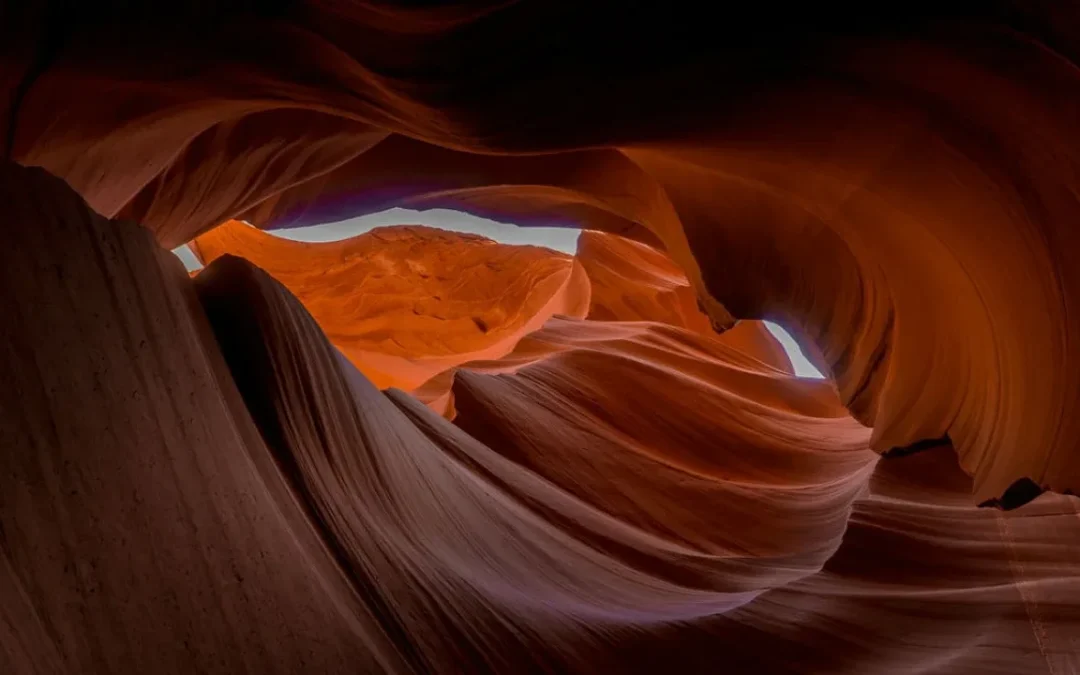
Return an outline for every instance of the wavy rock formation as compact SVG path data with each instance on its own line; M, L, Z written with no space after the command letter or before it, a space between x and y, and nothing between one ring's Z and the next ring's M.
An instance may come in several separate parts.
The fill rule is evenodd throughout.
M1070 253L1078 248L1074 109L1080 99L1074 55L1080 23L1069 10L1042 3L994 3L961 11L903 5L862 18L826 6L779 28L768 13L750 7L719 29L689 12L583 10L574 3L467 4L437 9L309 1L250 12L246 6L177 3L163 18L106 5L89 10L8 12L4 59L10 156L63 177L105 216L121 214L150 226L169 247L237 216L265 227L362 212L392 204L447 206L500 213L523 224L556 218L662 245L682 268L716 326L771 314L819 348L849 410L874 430L872 445L879 453L947 436L975 482L975 501L995 500L1020 479L1058 491L1078 489L1080 462L1074 448L1080 420L1069 414L1080 397L1074 343L1080 332L1071 300L1080 287Z
M0 498L0 627L0 669L7 673L204 672L208 673L402 670L393 646L341 573L331 552L277 467L236 390L183 268L172 255L156 246L150 233L131 223L108 221L94 214L62 182L41 172L0 163L0 199L7 205L8 241L0 268L4 315L0 375L3 379Z
M738 607L775 582L797 576L829 542L767 553L746 551L715 534L713 551L637 526L517 467L405 395L385 397L336 352L298 302L268 276L236 258L226 258L198 276L199 293L236 380L265 438L293 479L318 524L338 547L346 571L380 614L387 631L405 641L400 647L414 668L447 672L457 669L503 672L546 663L550 669L580 668L578 650L603 652L634 635L635 627L658 621L685 621ZM873 465L873 455L865 451L860 462L847 462L848 474ZM859 482L829 506L843 514ZM578 633L600 630L611 633L605 641L578 640ZM842 531L842 516L830 524Z
M1009 513L970 506L970 480L958 470L949 447L881 461L868 448L870 431L849 417L829 382L794 378L717 337L659 323L554 319L499 361L471 364L457 372L458 426L454 426L406 393L381 393L330 342L299 300L265 273L233 255L219 258L193 280L136 225L96 217L58 179L7 164L1 177L14 228L3 271L5 323L4 481L0 506L4 594L1 651L5 672L419 672L596 671L653 672L663 664L698 673L755 663L766 672L1069 672L1078 665L1080 505L1075 497L1045 495Z
M591 292L588 318L603 321L651 321L689 329L707 336L716 337L713 325L697 299L685 274L666 254L651 247L622 237L588 230L580 235L576 259L582 266L591 286ZM735 346L768 364L789 373L792 365L783 349L758 322L746 321L724 332L723 341L730 346Z
M710 372L709 365L736 370L758 370L772 374L792 374L791 364L783 349L759 321L743 322L720 335L714 333L707 317L695 306L687 278L665 254L618 236L590 231L581 233L575 258L589 283L588 323L566 322L568 314L551 320L541 330L522 336L510 352L495 360L478 360L460 364L462 368L472 372L505 373L570 350L586 350L602 354L629 348L635 354L646 353L645 360L661 358L661 368L677 373ZM457 368L448 368L409 392L449 419L455 418L453 385ZM804 384L787 381L783 384L802 391ZM692 328L692 334L674 328ZM646 326L645 321L663 324Z
M328 0L138 3L41 1L0 5L0 193L7 233L0 271L0 671L7 673L678 672L1036 674L1080 673L1080 368L1080 132L1080 14L1066 2L886 3L865 13L823 3L780 16L764 4L741 7L719 22L687 7L529 0L425 6ZM257 230L330 222L394 206L455 208L522 224L585 228L577 258L415 227L383 229L342 243L308 245L279 240ZM829 380L800 379L758 319L784 324ZM189 241L210 266L192 279L165 250Z
M347 240L330 243L302 243L276 238L237 221L230 221L191 242L192 249L205 265L226 253L246 258L271 274L302 301L331 341L377 386L410 390L450 367L472 360L498 358L509 352L522 336L541 327L551 315L584 316L589 304L589 283L579 266L568 256L543 248L504 246L478 236L448 233L424 227L380 228Z
M681 327L705 334L714 333L708 317L702 310L684 272L664 253L650 246L624 238L588 230L580 234L577 255L591 283L592 293L588 318L605 321L653 321Z

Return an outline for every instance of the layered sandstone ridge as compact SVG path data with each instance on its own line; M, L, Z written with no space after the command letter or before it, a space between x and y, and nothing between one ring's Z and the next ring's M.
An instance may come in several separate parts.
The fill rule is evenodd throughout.
M1072 414L1080 398L1078 292L1077 174L1080 22L1071 10L1051 3L977 3L959 10L896 2L870 17L822 5L781 26L765 8L744 7L720 27L688 10L618 9L558 2L474 3L431 9L307 0L255 10L230 4L174 3L164 17L123 13L111 2L82 10L43 4L4 16L3 124L9 156L24 164L43 166L72 185L100 213L141 221L172 247L235 217L265 227L325 222L392 206L442 206L501 216L523 224L562 222L661 246L685 272L705 312L720 330L740 319L774 318L820 350L819 368L834 375L844 405L873 431L872 447L882 453L947 437L975 482L975 502L999 499L1020 479L1061 492L1080 487L1080 417Z
M399 658L368 608L342 575L330 550L280 471L233 384L187 275L176 258L156 245L151 234L133 223L109 221L95 214L57 178L0 162L0 190L9 236L0 271L3 355L0 359L2 434L0 438L0 589L0 670L7 673L238 672L282 673L401 669Z
M0 196L6 237L0 260L0 673L718 672L1000 675L1080 672L1080 334L1080 15L1066 3L1010 0L974 4L885 2L868 13L822 3L783 14L761 3L733 9L721 23L688 7L526 0L421 7L322 0L169 2L149 12L133 3L0 3ZM283 242L260 230L337 221L394 206L454 208L519 224L584 228L577 257L411 227L318 246ZM798 379L761 319L782 323L828 380ZM210 266L191 279L166 249L191 241Z
M509 352L521 337L541 327L554 314L583 317L589 309L590 285L582 269L569 257L547 249L501 245L478 236L452 233L418 226L377 229L350 239L331 243L303 243L277 238L237 221L231 221L195 239L190 246L205 265L226 253L248 259L278 280L305 305L329 339L379 388L396 387L409 391L446 369L471 360L497 359Z
M662 323L554 318L486 372L476 363L456 370L457 425L397 389L382 393L338 351L294 294L251 263L225 254L193 280L142 228L96 216L59 181L38 171L4 164L1 183L15 243L3 256L4 322L3 488L0 492L3 602L0 662L6 672L504 672L538 668L561 672L758 669L767 672L907 672L1066 673L1078 666L1080 502L1049 493L1012 512L971 506L971 479L959 470L949 446L884 460L869 450L870 431L849 416L829 382L796 378L716 336Z
M298 297L329 339L376 387L408 390L450 419L454 413L450 387L457 366L488 372L509 372L551 351L605 344L622 333L668 335L667 348L686 352L679 367L690 373L712 358L709 350L726 349L727 358L791 374L791 364L779 343L757 322L744 322L719 336L697 304L686 276L663 252L615 235L592 231L581 233L578 253L572 258L546 248L503 245L481 237L416 226L382 228L334 243L302 243L279 238L232 220L190 242L191 249L204 264L226 254L244 258L261 267ZM608 322L649 322L689 329L695 336L657 326L572 328L538 332L549 323L554 316ZM548 335L574 335L574 348Z

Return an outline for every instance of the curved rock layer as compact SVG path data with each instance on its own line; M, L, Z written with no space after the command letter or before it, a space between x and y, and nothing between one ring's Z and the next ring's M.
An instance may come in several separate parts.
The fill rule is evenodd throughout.
M840 541L852 500L858 497L876 457L867 450L870 431L847 416L829 387L817 380L796 388L791 377L757 371L739 364L739 352L715 347L712 355L679 331L653 325L591 328L561 322L534 336L538 342L549 338L561 350L510 375L481 375L467 369L458 372L454 386L457 426L525 467L625 522L692 547L727 555L746 553L761 557L813 552L807 561L783 563L789 570L818 568ZM587 331L594 334L588 341L578 337Z
M600 385L589 405L595 408L605 399L623 396L626 392L610 387L622 376L617 370L645 365L654 368L658 378L656 394L689 378L694 384L715 387L736 399L755 398L779 410L811 410L814 416L836 417L848 415L836 398L835 388L826 381L793 378L787 356L759 322L745 322L721 335L704 335L657 323L578 321L565 317L554 317L542 329L523 337L509 354L495 361L473 361L441 373L410 393L452 419L454 382L458 371L491 374L512 373L531 365L583 353L596 362L611 356L623 361L610 362L612 380L598 374ZM715 423L706 417L693 424L707 427ZM693 417L698 413L691 402L686 417Z
M678 672L1035 674L1080 672L1080 505L1080 365L1080 188L1080 14L1065 2L883 3L868 14L820 3L779 19L771 5L744 6L718 23L685 7L525 0L420 7L331 0L172 2L148 11L126 2L0 4L0 195L6 227L0 266L0 673ZM338 220L392 206L456 208L526 224L588 228L578 260L411 228L315 248L270 239L234 219L266 229ZM829 381L800 380L756 319L776 320L798 336ZM193 239L211 265L192 280L164 249ZM226 254L235 248L274 274Z
M328 538L337 543L350 575L387 613L383 618L391 633L402 636L417 668L448 672L458 668L505 672L547 662L556 669L572 667L574 651L596 648L587 641L574 645L578 632L610 631L612 642L651 622L689 620L738 607L769 586L800 576L823 562L822 551L836 547L827 537L775 551L750 551L720 532L702 533L695 544L637 526L618 512L602 511L506 461L405 395L395 396L404 413L338 356L297 301L271 279L238 259L230 258L208 268L197 280L201 297L238 384L268 442L290 472ZM860 480L820 507L839 516L827 524L838 534ZM848 462L844 476L873 466L873 455L864 450L861 462ZM708 496L718 505L724 494Z
M11 673L569 672L748 671L779 673L1069 673L1080 666L1080 499L1046 493L1013 512L970 506L971 479L959 470L949 446L882 460L868 449L870 431L848 416L829 383L797 379L718 339L662 323L554 320L487 371L474 365L457 371L458 425L451 424L406 393L380 391L334 348L296 296L247 261L224 255L194 279L140 227L96 216L59 181L40 172L0 163L0 194L13 225L0 267L4 321L0 323L0 423L0 668Z
M594 231L585 231L579 237L577 255L593 287L588 318L605 321L653 321L681 327L705 334L714 332L708 316L703 312L683 270L661 251L647 245L624 238Z
M755 360L790 374L791 364L779 343L757 322L743 322L719 337L696 302L685 274L662 252L619 236L592 231L583 232L574 259L544 248L501 245L483 238L416 226L385 227L335 243L301 243L274 237L237 221L230 221L190 242L190 247L204 265L227 253L252 261L284 284L314 316L329 339L380 389L394 387L409 391L452 419L451 368L464 364L473 369L504 371L552 349L562 350L620 336L621 329L560 330L549 347L546 334L530 335L554 315L609 321L651 321L689 329L702 336L688 339L675 332L672 345L689 340L682 368L697 369L696 359L716 359L716 346L703 346L711 339L724 343L721 358L745 366ZM753 359L733 356L729 350L736 349Z
M886 460L898 467L870 473L877 462L864 447L868 432L848 417L818 419L834 429L828 451L806 448L793 455L791 438L767 444L790 420L743 414L740 421L758 434L756 446L741 438L712 439L704 458L691 456L704 442L691 438L648 446L633 407L606 425L582 413L581 373L565 363L565 391L532 365L502 385L461 376L477 407L459 406L459 419L474 435L464 434L403 393L381 394L326 342L298 303L264 274L231 257L199 276L200 293L237 383L265 436L328 539L337 543L342 564L416 669L510 672L520 670L654 672L662 664L692 672L713 672L721 664L755 664L766 672L827 672L838 666L858 672L976 672L1066 672L1077 665L1080 587L1075 542L1080 533L1076 498L1048 496L1010 515L963 506L971 482L952 465L951 453ZM807 639L828 623L834 641L859 629L877 637L826 646ZM763 456L741 466L726 445ZM881 607L878 621L865 627L866 605ZM915 645L896 646L890 635L914 635ZM535 380L546 385L544 398L529 386ZM936 555L947 540L947 564ZM851 507L851 529L840 538Z
M404 670L391 641L341 572L331 551L276 465L237 392L182 265L141 227L98 217L58 179L0 161L0 199L6 206L8 245L0 249L0 300L6 320L0 323L0 398L0 671L7 673L275 673Z
M478 236L446 232L419 226L384 228L334 243L303 243L277 238L237 221L231 221L195 239L190 246L205 265L226 253L248 259L282 282L314 316L329 339L378 387L410 390L450 367L472 360L498 358L509 352L522 336L541 327L553 314L583 317L588 310L590 286L581 268L568 256L543 248L502 245Z
M581 232L575 258L581 265L590 282L591 290L588 318L601 321L649 321L685 328L713 338L717 337L713 324L697 299L684 271L666 254L652 247L623 237L595 231ZM767 364L788 373L792 373L792 365L782 347L758 321L745 321L724 332L722 340L729 346L736 347Z
M887 3L871 16L823 4L779 22L766 7L742 7L720 26L687 10L539 1L463 3L439 8L293 0L252 10L248 3L173 3L161 17L109 1L77 8L46 2L4 12L3 124L9 156L65 178L101 213L136 218L170 247L233 217L264 226L322 221L396 205L450 206L532 222L557 219L663 246L684 270L709 317L721 329L738 319L773 317L817 345L852 415L874 429L872 445L879 453L947 436L975 482L975 502L997 499L1020 479L1061 492L1080 487L1078 346L1077 198L1080 16L1065 4L1041 2Z

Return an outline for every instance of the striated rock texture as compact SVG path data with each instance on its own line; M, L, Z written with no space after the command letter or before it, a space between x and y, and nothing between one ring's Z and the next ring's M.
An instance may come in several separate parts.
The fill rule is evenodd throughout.
M369 609L342 574L329 546L309 517L247 413L183 267L140 226L97 217L62 182L41 172L0 163L0 198L6 206L7 242L0 267L3 305L0 412L0 588L0 670L6 673L253 672L327 672L400 668L400 659Z
M685 274L666 254L651 247L617 236L588 230L580 235L576 258L589 279L591 290L588 318L603 321L651 321L688 329L706 336L715 336L716 331L695 295ZM791 363L779 343L757 321L745 321L725 331L723 341L730 346L737 347L765 363L791 374Z
M826 2L780 15L770 6L739 7L719 22L686 6L538 0L416 5L318 0L138 3L0 2L0 198L5 237L0 276L0 673L472 672L1080 673L1080 343L1080 13L1067 2L885 3L866 13ZM281 242L255 230L327 222L392 206L456 208L520 223L584 227L578 258L412 227L319 246ZM757 319L777 320L799 338L828 381L799 379ZM209 266L192 280L164 249L192 240Z
M588 310L590 285L582 269L568 256L543 248L504 246L474 235L454 234L423 227L383 228L336 243L301 243L277 238L232 220L191 242L192 251L206 264L226 253L246 258L272 275L294 294L314 316L329 339L378 387L410 390L450 367L475 359L496 359L508 353L522 336L541 327L553 314L583 317Z
M10 158L43 167L70 183L101 214L136 219L171 247L234 217L265 227L318 222L395 205L455 207L512 218L523 224L560 220L662 246L682 269L714 325L724 329L739 319L773 317L818 347L846 407L873 431L872 447L880 453L947 436L974 482L975 501L999 500L1020 479L1060 492L1080 489L1078 348L1078 230L1076 109L1080 106L1080 19L1068 2L888 3L871 14L822 5L779 19L767 7L742 7L719 25L689 9L533 0L426 7L293 0L265 4L176 2L158 15L113 1L77 7L43 1L4 7L2 125Z
M456 372L457 426L398 389L381 394L329 340L294 295L253 264L228 254L193 279L137 225L97 217L55 177L4 164L1 183L12 231L2 267L5 354L0 521L3 599L0 662L5 672L566 672L746 669L780 672L1066 673L1076 669L1080 646L1080 499L1047 494L1012 512L971 506L971 480L960 471L948 445L884 461L868 449L871 432L850 417L827 381L800 380L720 337L659 323L554 319L500 360L467 364Z

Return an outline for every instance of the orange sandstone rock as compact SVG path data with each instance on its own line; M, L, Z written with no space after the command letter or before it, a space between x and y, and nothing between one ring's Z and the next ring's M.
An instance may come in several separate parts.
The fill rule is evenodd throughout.
M380 388L395 387L411 390L443 370L474 359L496 359L510 351L522 336L538 328L553 315L583 316L588 306L589 283L571 257L543 248L505 246L473 235L457 234L419 226L383 228L337 243L301 243L277 238L234 220L199 237L190 246L206 264L226 253L243 257L264 268L302 301L333 343Z

